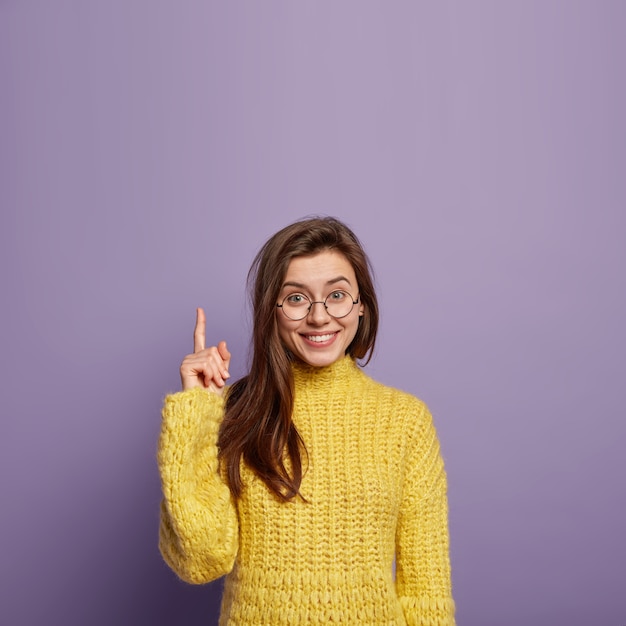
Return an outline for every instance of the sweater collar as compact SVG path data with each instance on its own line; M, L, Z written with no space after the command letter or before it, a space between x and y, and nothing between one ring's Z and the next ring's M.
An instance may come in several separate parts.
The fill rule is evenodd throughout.
M294 361L292 367L294 378L294 383L296 388L304 386L320 384L326 385L330 383L346 382L358 375L360 371L354 359L349 356L344 356L328 366L320 367L315 367L300 361Z

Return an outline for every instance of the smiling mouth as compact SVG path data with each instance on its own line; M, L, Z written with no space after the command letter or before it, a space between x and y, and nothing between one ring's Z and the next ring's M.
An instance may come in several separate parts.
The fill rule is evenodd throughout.
M311 335L303 334L302 336L309 341L315 343L323 343L327 342L335 337L338 331L337 332L329 333L318 335Z

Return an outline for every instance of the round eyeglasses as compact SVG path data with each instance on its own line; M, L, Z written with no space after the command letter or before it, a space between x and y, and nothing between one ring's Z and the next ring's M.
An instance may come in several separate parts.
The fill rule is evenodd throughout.
M339 319L347 316L352 310L355 304L359 303L359 297L355 301L350 293L342 290L337 290L330 293L324 301L311 301L306 295L299 293L288 294L277 307L282 309L285 316L290 320L297 321L304 319L309 313L313 305L317 303L323 304L328 314L335 319Z

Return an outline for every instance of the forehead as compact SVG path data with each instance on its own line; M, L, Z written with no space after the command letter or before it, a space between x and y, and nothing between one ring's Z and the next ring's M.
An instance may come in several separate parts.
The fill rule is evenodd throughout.
M353 266L342 253L332 250L326 250L313 255L294 257L290 262L283 282L295 282L310 286L323 286L341 277L345 278L351 286L355 286L357 281Z

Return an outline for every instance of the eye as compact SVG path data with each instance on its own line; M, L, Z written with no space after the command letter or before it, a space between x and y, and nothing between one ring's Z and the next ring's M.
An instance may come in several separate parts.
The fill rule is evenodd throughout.
M302 294L295 293L288 296L287 295L286 302L294 306L306 304L309 302L307 297Z
M334 302L340 302L344 300L350 296L346 293L347 292L340 290L336 290L338 291L331 292L327 298L327 301Z

